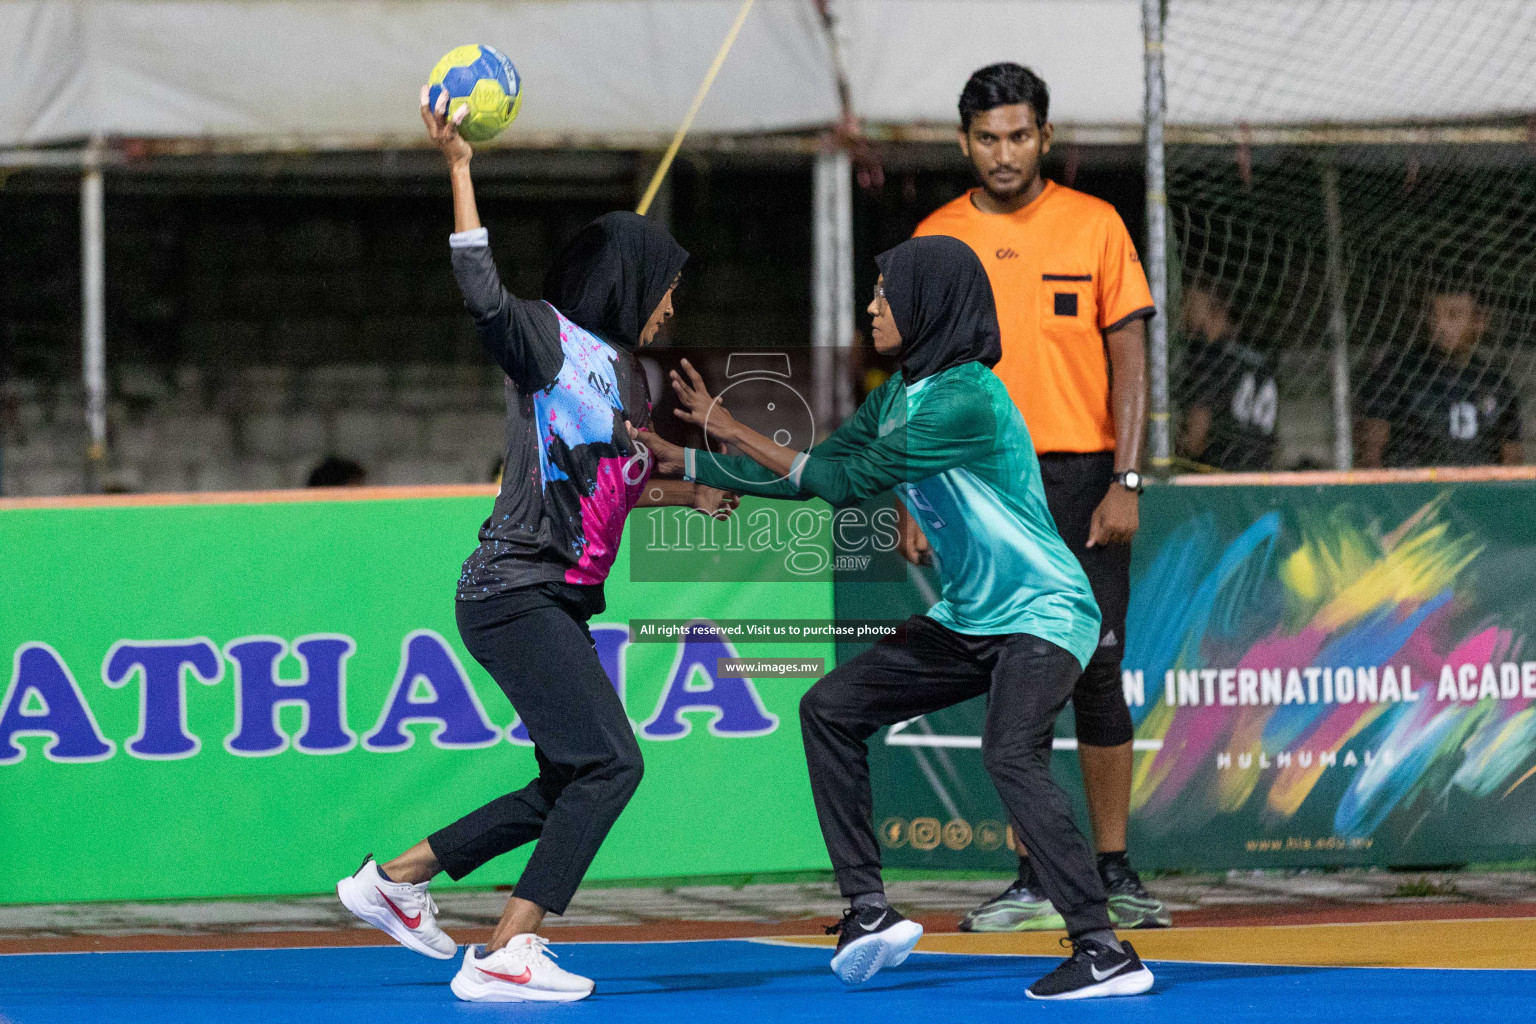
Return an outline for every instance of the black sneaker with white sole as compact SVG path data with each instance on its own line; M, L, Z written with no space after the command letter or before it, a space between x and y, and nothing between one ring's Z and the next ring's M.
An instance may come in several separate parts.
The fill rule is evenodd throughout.
M1144 966L1130 943L1121 941L1122 951L1117 952L1111 946L1092 940L1064 940L1063 944L1071 943L1073 954L1053 971L1030 986L1025 993L1029 998L1041 1000L1065 1000L1139 994L1148 991L1155 981L1152 973Z
M907 919L890 906L868 906L857 910L849 908L839 923L826 929L828 934L841 933L836 951L831 963L831 969L844 984L853 985L863 983L884 967L894 967L903 963L924 932L921 925Z

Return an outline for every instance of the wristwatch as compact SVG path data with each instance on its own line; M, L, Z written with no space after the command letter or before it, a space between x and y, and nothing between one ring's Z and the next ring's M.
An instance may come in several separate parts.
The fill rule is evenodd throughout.
M1112 476L1112 482L1117 483L1126 489L1138 494L1142 493L1144 489L1144 478L1137 470L1129 470L1117 473Z

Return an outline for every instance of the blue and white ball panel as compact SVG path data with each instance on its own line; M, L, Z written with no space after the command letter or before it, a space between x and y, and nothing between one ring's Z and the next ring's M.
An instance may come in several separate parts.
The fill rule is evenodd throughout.
M429 97L429 105L435 105L442 90L446 89L451 98L466 98L472 93L476 84L483 79L490 79L496 82L508 97L516 97L519 87L518 74L510 59L493 47L482 45L461 47L449 53L434 71Z

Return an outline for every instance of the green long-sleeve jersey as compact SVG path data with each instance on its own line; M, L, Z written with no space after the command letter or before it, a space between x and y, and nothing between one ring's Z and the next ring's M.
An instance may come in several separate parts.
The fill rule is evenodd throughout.
M942 597L926 614L954 631L973 635L1034 634L1065 648L1086 666L1099 640L1100 614L1084 572L1059 535L1046 502L1039 466L1025 423L1001 381L980 362L968 362L907 385L899 372L868 397L852 417L813 451L797 455L787 479L742 456L722 456L690 449L685 452L685 478L713 486L766 497L802 500L817 496L841 508L894 488L929 539L941 576Z

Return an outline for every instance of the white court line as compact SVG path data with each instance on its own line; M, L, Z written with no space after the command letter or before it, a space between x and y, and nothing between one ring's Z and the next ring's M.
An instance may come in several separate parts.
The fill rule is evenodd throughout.
M981 749L983 739L979 736L951 735L929 735L910 733L905 729L918 719L913 719L891 726L884 742L891 746L924 747L936 747L962 749ZM1164 747L1161 739L1138 739L1133 740L1133 751L1159 751ZM1079 742L1074 738L1055 738L1052 744L1053 750L1076 750Z

